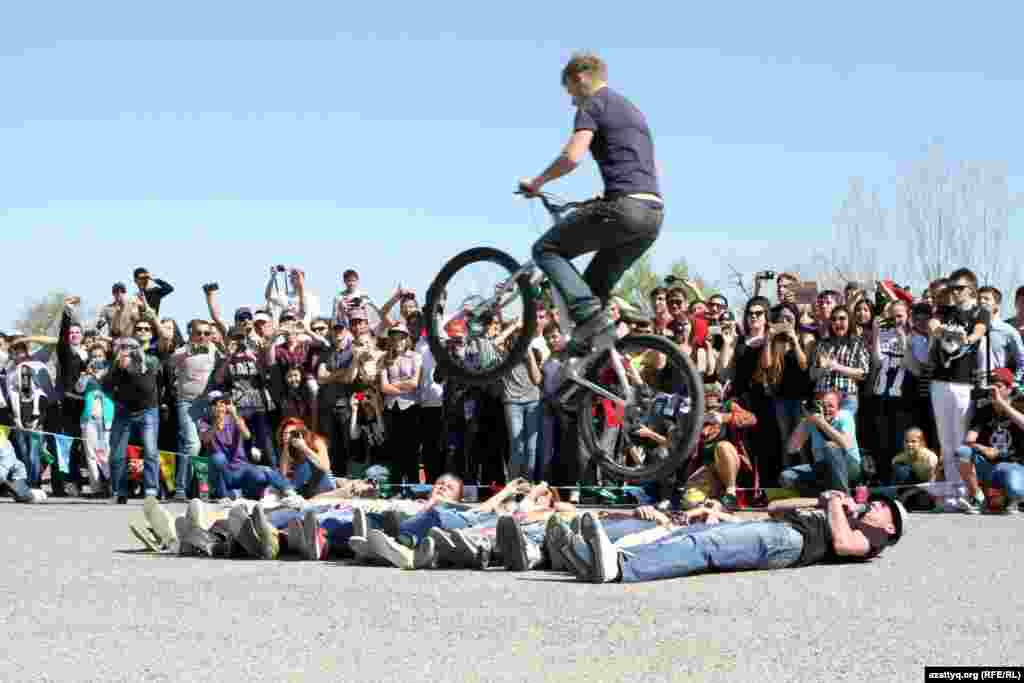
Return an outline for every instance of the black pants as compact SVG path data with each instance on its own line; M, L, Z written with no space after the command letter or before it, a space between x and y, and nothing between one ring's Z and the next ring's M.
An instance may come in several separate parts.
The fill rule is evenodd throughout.
M338 405L328 406L322 411L321 424L324 428L330 444L330 451L329 456L333 475L341 477L347 477L351 453L351 439L350 435L352 411L351 404L343 403Z
M410 484L417 483L420 459L419 450L420 441L418 435L420 409L417 404L402 410L396 406L386 411L387 427L387 440L386 449L388 453L391 469L392 481L404 480Z
M443 416L443 411L441 407L428 407L420 406L419 411L419 434L421 445L421 460L426 470L428 481L432 481L446 472L446 449L442 439L444 429Z
M81 440L81 417L84 410L84 401L75 398L65 397L60 403L52 407L52 431L76 438L70 446L69 461L69 473L65 474L61 472L57 462L50 466L52 495L56 497L67 496L66 483L79 484L81 479L80 470L84 462L84 454ZM55 446L54 455L57 451Z
M475 414L468 424L465 445L470 473L470 480L484 484L506 480L508 444L507 429L502 401L489 394L482 394L478 401Z
M657 239L664 216L663 207L659 203L624 197L609 200L595 200L584 205L547 231L533 246L533 261L548 277L562 295L574 320L585 320L598 311L622 276L638 258L644 254ZM571 259L590 252L597 252L582 277L572 264Z
M905 399L874 397L870 404L870 417L868 426L869 438L873 447L872 454L876 469L877 480L884 484L892 483L892 458L902 450L905 433L912 423L912 415Z

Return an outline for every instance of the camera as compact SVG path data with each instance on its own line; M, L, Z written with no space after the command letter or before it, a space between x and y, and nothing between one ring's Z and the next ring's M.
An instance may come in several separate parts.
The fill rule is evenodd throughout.
M758 273L755 275L756 279L763 280L771 280L776 279L777 274L773 271L767 270Z
M363 305L363 297L355 297L350 299L348 304L349 308L359 307Z
M302 429L297 429L292 432L290 436L290 440L300 440L305 439L306 434L306 430Z
M215 282L204 284L202 287L204 293L214 292L219 290L219 284Z
M283 265L277 265L272 268L273 271L281 273L286 272L287 268Z

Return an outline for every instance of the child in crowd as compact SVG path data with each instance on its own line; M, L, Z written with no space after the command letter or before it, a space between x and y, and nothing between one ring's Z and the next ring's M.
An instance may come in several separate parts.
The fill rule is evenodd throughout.
M938 462L938 456L927 447L923 430L918 427L911 427L905 432L904 449L892 459L894 483L899 484L923 483L935 481Z

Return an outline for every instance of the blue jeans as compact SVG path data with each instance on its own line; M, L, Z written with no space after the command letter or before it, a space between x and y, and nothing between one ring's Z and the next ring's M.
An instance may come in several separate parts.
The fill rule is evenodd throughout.
M278 471L268 467L244 463L232 468L227 467L227 456L221 451L215 451L210 456L209 470L211 487L216 498L224 498L240 494L246 498L259 499L266 488L273 487L283 492L289 492L294 490L290 482Z
M41 476L41 464L42 434L15 429L11 431L12 440L16 449L18 458L24 466L29 487L39 487Z
M815 495L822 490L834 490L850 493L851 487L859 483L861 476L861 468L860 461L846 455L843 449L825 447L822 453L822 457L812 465L798 465L784 470L780 476L780 485L785 488L794 488L811 495Z
M1004 489L1007 499L1019 499L1024 498L1024 465L1010 462L1002 462L994 463L969 446L961 446L957 451L957 456L961 462L973 462L977 478L981 482L995 488Z
M126 459L128 443L134 431L140 432L143 442L144 459L143 480L145 496L156 496L159 492L159 454L157 445L159 425L159 408L151 408L135 413L129 413L118 407L112 426L110 439L111 447L110 465L111 471L111 491L118 496L127 496L127 464Z
M664 208L655 203L624 197L589 202L552 227L532 247L533 262L546 274L562 296L574 321L582 322L599 311L603 302L608 300L615 285L632 264L645 253L657 239L664 217ZM571 262L571 258L596 251L582 278Z
M913 470L912 466L908 464L898 464L892 466L893 483L898 485L924 483L924 481L918 479Z
M539 401L518 403L505 403L504 408L510 443L509 470L509 479L520 477L530 479L535 469L538 437L542 427L543 414L542 405Z
M787 523L769 522L724 523L705 527L695 531L682 528L671 535L654 543L631 548L620 557L622 569L622 581L628 583L688 576L699 572L778 569L791 566L798 560L803 548L803 536Z
M488 513L471 510L467 511L458 511L439 505L415 515L403 521L400 527L400 536L407 536L415 546L428 535L429 529L436 528L446 530L473 527L496 527L498 517L497 513ZM377 517L378 522L383 518L370 513L368 520Z
M201 447L197 424L199 420L207 415L209 411L209 403L206 399L201 398L193 400L179 400L176 405L179 427L179 454L176 458L175 495L186 495L192 477L192 459L199 455Z
M802 401L798 399L794 399L774 398L772 401L777 423L779 427L782 443L785 445L802 418L802 410L801 412Z
M291 478L291 484L297 490L302 490L313 478L317 471L309 461L307 459L295 467L294 466ZM335 478L328 472L323 474L318 485L314 491L312 491L312 495L316 495L335 490L336 486Z

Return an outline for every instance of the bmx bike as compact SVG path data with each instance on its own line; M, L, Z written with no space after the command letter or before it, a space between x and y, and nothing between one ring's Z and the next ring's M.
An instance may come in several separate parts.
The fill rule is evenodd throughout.
M688 357L669 338L651 334L594 341L586 355L562 360L556 389L543 397L557 412L575 413L582 443L605 476L632 482L663 480L678 470L695 446L704 418L703 381ZM558 311L556 321L563 339L570 340L574 329L565 302L556 287L548 287L543 272L531 262L520 265L511 255L491 247L477 247L460 253L445 264L427 291L424 313L429 345L437 366L453 381L479 386L495 383L526 359L538 329L537 303L550 296ZM582 202L557 203L550 194L538 193L537 197L556 223ZM500 324L517 320L518 335L510 335L504 350L493 342ZM450 344L445 332L452 320L460 320L467 334ZM449 293L460 299L460 305L445 318Z

